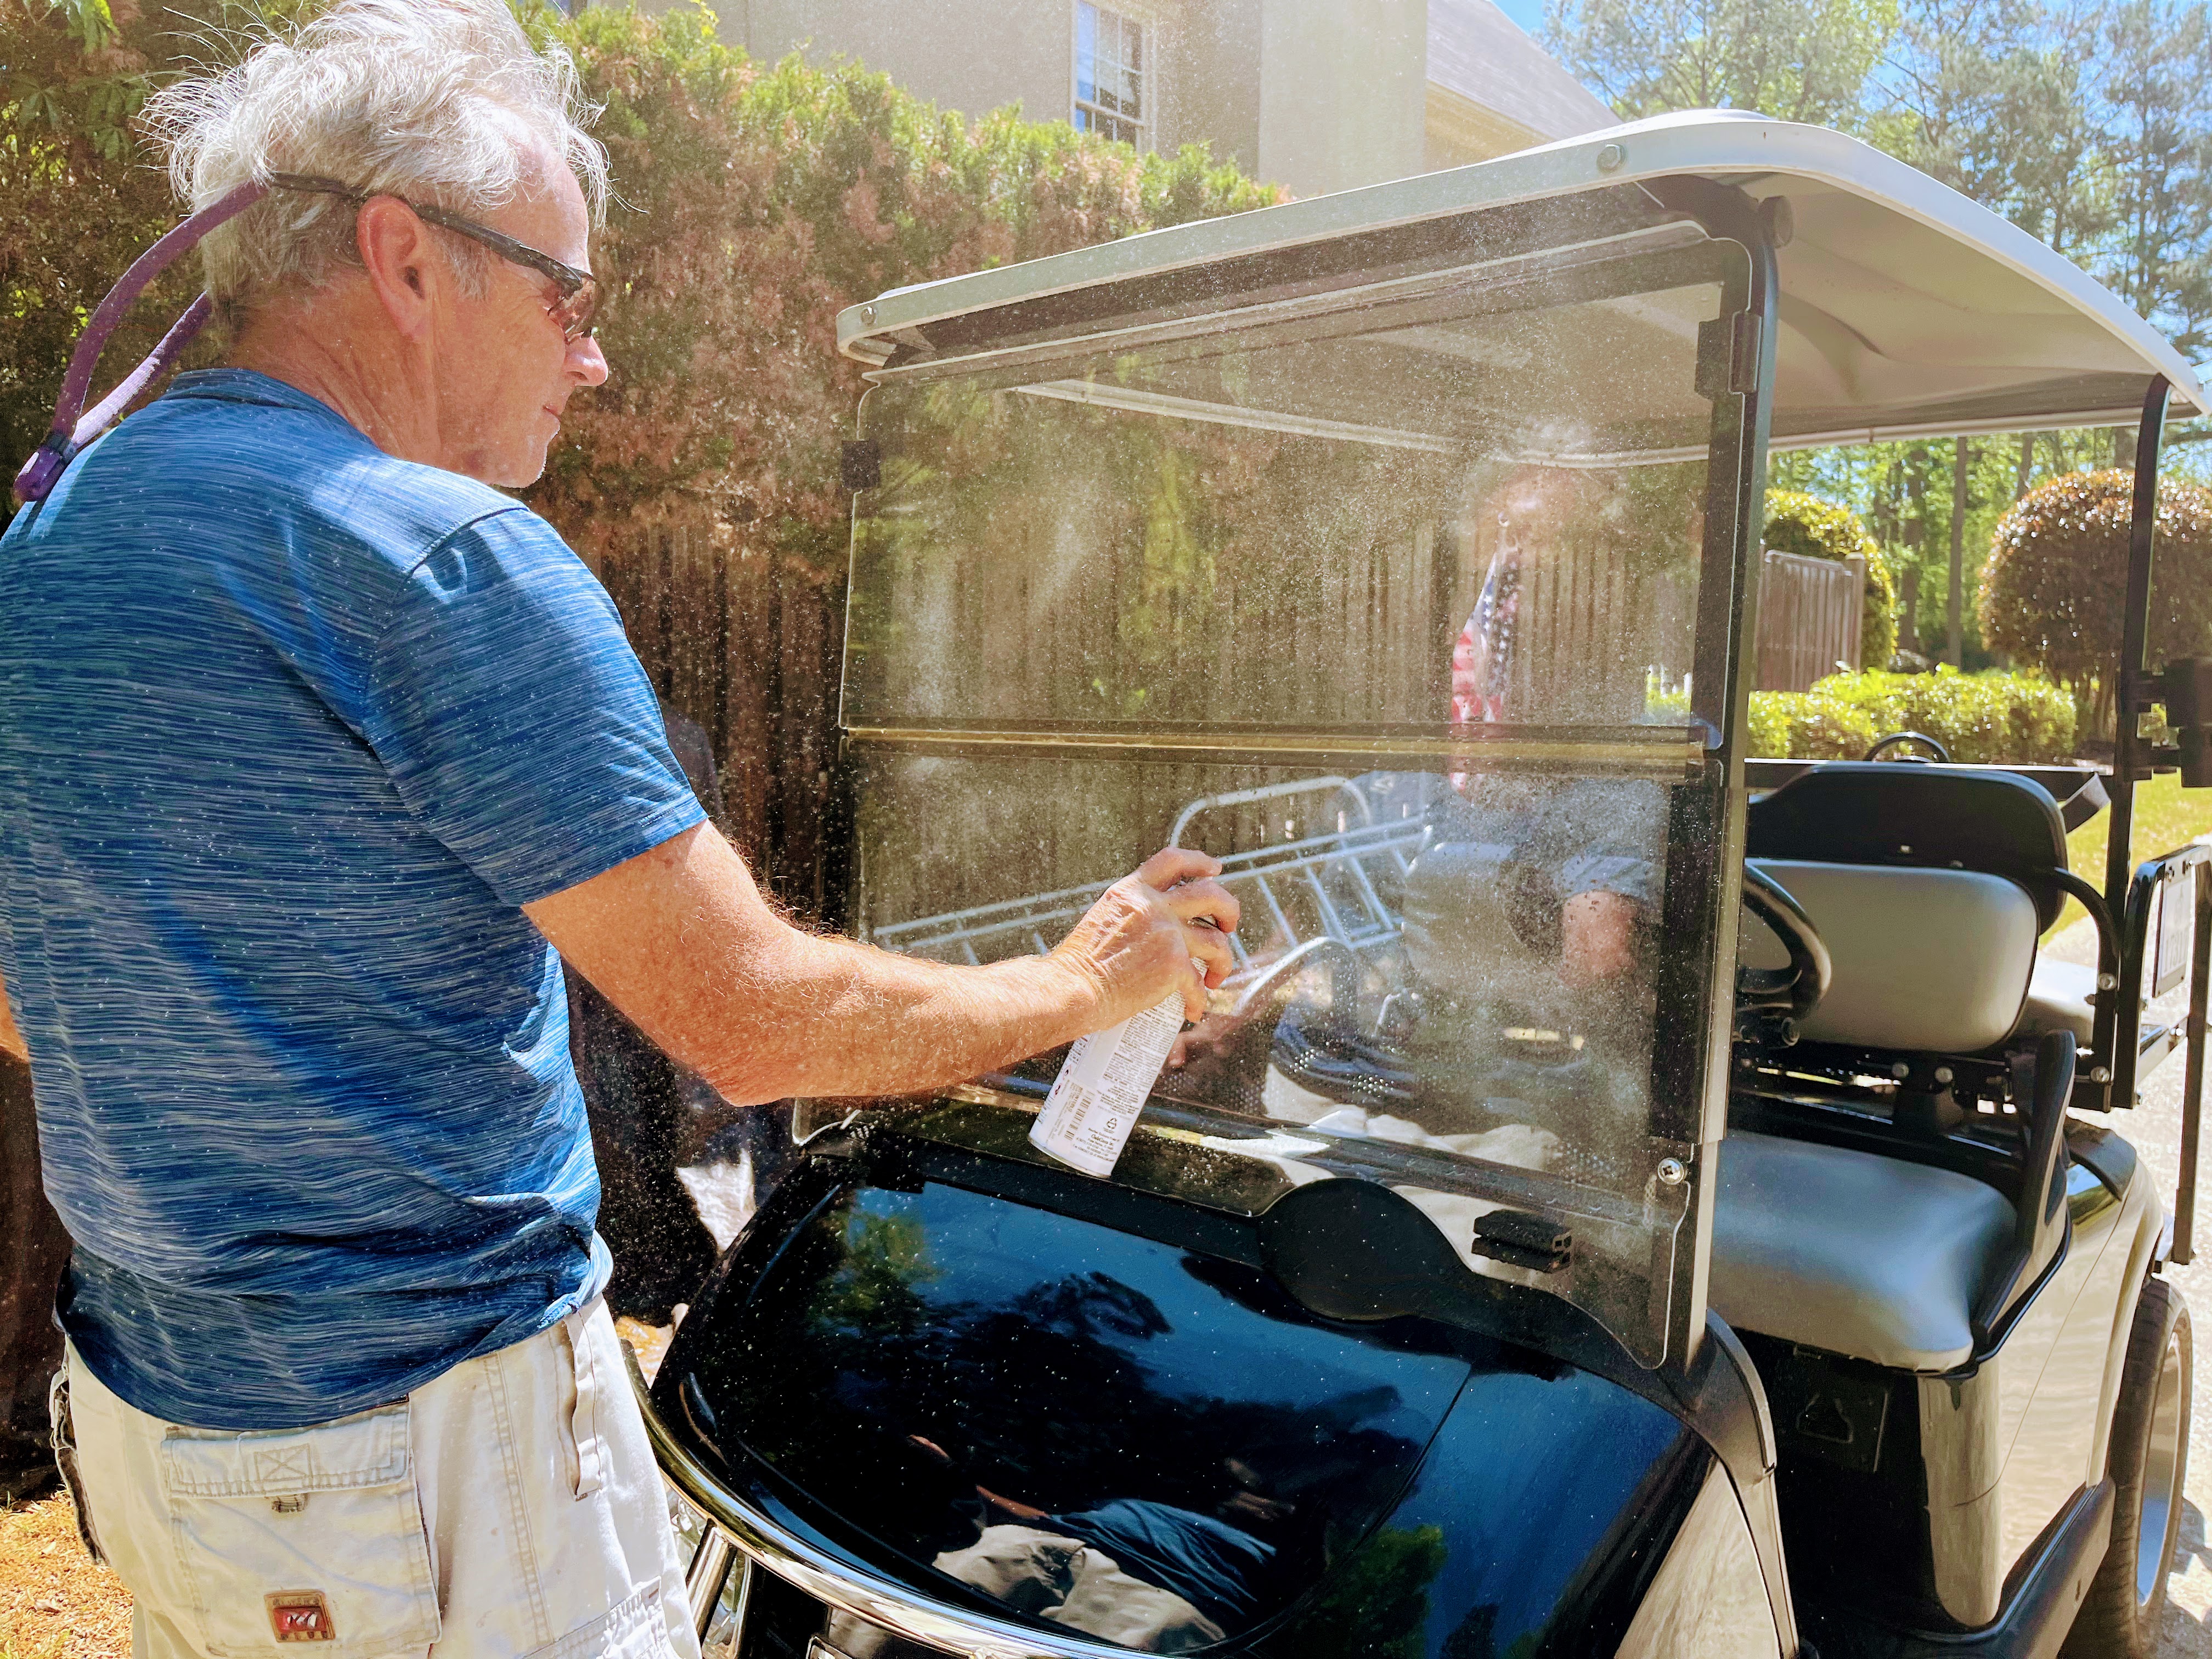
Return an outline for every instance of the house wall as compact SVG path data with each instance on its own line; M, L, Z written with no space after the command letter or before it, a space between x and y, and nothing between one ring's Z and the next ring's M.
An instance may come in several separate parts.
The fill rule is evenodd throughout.
M1426 87L1423 171L1437 171L1481 161L1547 142L1544 135L1432 82Z
M1309 197L1418 173L1431 166L1425 128L1427 0L1108 0L1104 2L1150 26L1155 53L1152 147L1167 153L1197 141L1255 176ZM843 57L888 75L907 92L973 116L1018 103L1030 119L1067 119L1073 107L1073 0L723 0L716 7L723 37L770 61L798 50L817 64ZM641 0L643 10L661 11L683 0Z
M1258 174L1304 198L1413 174L1425 170L1424 105L1427 64L1427 0L1262 0Z
M1251 177L1269 178L1261 171L1262 45L1262 0L1212 0L1212 3L1191 3L1185 7L1176 61L1169 67L1182 86L1169 88L1170 101L1189 114L1177 142L1207 142L1218 159L1234 161Z
M718 9L722 33L757 57L775 61L797 50L818 64L842 56L890 76L902 89L939 106L977 115L1018 103L1031 119L1066 119L1071 110L1073 0L1008 5L1005 0L742 0L731 4Z

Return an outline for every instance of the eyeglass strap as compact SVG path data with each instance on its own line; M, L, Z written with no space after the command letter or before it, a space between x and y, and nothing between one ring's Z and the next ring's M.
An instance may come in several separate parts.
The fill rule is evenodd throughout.
M212 231L264 197L270 185L249 180L173 228L136 260L97 308L74 349L49 434L15 475L14 494L24 505L45 499L70 460L173 363L212 313L212 301L203 292L179 317L156 347L90 413L82 413L97 360L118 322L152 280Z

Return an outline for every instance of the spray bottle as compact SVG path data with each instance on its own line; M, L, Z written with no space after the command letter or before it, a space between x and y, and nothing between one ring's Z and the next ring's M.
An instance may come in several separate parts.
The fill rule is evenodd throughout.
M1183 1024L1183 996L1179 990L1154 1007L1073 1042L1029 1136L1031 1143L1050 1156L1085 1173L1103 1177L1110 1175Z

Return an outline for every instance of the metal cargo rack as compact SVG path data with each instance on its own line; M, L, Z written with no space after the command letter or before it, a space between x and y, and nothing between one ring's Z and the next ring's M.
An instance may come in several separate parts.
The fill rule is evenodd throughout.
M1241 902L1245 931L1265 939L1255 951L1236 934L1228 940L1238 967L1216 994L1216 1007L1239 1012L1258 986L1334 945L1367 960L1401 938L1404 925L1395 896L1432 829L1426 808L1395 819L1380 817L1366 787L1340 775L1325 775L1202 797L1188 804L1175 819L1167 844L1179 848L1193 821L1203 814L1301 796L1333 795L1340 799L1334 828L1224 856L1220 881ZM884 950L969 966L1051 948L1112 884L1103 881L877 927L869 937Z

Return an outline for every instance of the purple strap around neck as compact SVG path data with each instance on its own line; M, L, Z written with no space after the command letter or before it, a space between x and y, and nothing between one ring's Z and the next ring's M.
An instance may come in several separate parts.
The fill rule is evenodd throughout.
M166 334L157 347L91 411L81 416L99 356L120 319L154 278L213 230L262 198L270 186L251 180L177 225L138 258L97 308L74 350L49 434L16 474L13 493L24 504L45 499L71 459L169 367L211 314L212 303L204 293L198 297Z

